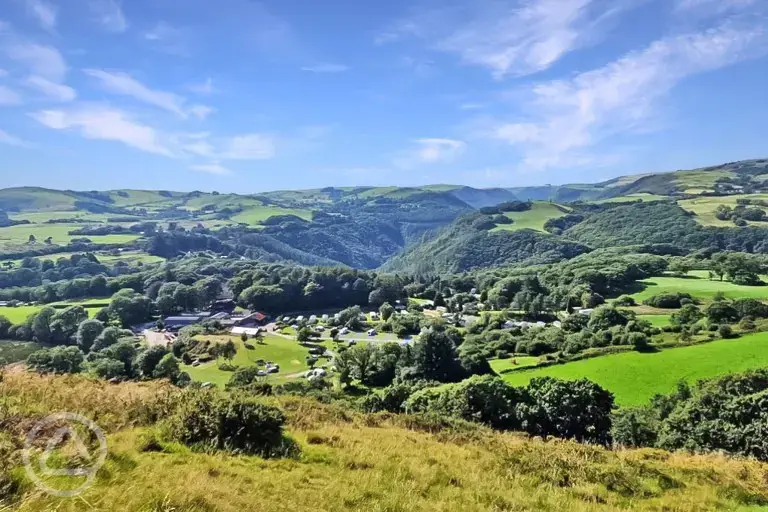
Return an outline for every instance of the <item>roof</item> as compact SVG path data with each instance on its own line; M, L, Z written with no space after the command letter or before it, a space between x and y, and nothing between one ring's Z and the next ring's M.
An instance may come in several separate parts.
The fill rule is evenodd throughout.
M171 316L164 319L164 323L169 324L190 323L194 323L200 320L200 316Z

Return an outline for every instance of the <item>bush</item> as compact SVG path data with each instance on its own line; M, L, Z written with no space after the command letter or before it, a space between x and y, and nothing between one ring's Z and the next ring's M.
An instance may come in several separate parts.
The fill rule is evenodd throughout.
M406 412L416 412L454 417L486 424L492 427L502 429L514 429L519 427L515 407L519 400L520 392L497 377L489 376L476 376L459 383L433 388L427 388L413 394L405 403Z
M684 298L693 302L693 298L689 293L675 293L659 294L651 297L643 302L645 304L656 308L671 309L677 309L683 306L682 301Z
M734 333L733 330L730 325L726 324L725 324L718 326L718 333L722 338L727 339L734 337Z
M283 438L284 415L279 409L261 403L254 398L241 395L226 395L208 390L189 390L182 398L176 412L168 421L168 431L172 439L195 449L206 450L221 450L239 454L248 454L266 457L276 457L292 455L296 447Z
M628 295L622 295L614 301L614 306L625 307L631 307L636 305L634 298Z

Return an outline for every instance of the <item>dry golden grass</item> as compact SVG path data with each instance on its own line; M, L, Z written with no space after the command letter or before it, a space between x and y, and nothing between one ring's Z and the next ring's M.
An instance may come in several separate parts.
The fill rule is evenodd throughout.
M109 456L93 487L76 499L52 498L25 484L23 497L8 508L21 511L129 510L134 511L339 511L410 511L551 510L556 511L625 509L684 511L735 510L768 504L768 464L713 455L695 456L647 449L614 451L563 441L546 442L460 423L447 430L434 422L400 415L366 415L300 398L278 397L267 400L282 407L288 418L288 432L301 445L302 453L297 459L265 460L255 457L200 454L175 444L160 443L147 450L152 427L128 427L109 436ZM59 411L56 400L113 421L113 425L132 425L135 414L120 413L159 389L140 384L101 387L79 378L41 380L37 377L23 376L14 379L13 387L32 382L34 388L53 386L63 389L48 396L41 388L27 393L25 399L40 400L40 412L49 407ZM94 398L70 398L67 394L96 391Z

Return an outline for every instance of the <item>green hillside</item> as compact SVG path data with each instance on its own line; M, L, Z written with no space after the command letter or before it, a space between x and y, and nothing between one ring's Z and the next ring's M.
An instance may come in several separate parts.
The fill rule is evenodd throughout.
M642 353L634 352L605 356L532 370L524 370L503 375L504 379L511 384L518 386L527 384L532 378L548 376L569 380L587 378L614 392L618 405L644 405L654 394L667 394L673 391L678 381L683 380L693 383L698 380L768 366L768 333L759 333L732 340L717 341L689 347L669 349L654 353Z
M532 205L530 210L522 212L508 212L503 214L514 222L511 224L502 224L497 226L493 231L503 230L508 231L516 231L524 229L531 229L541 232L545 232L544 225L549 220L561 217L569 213L571 209L565 206L553 203L536 201Z

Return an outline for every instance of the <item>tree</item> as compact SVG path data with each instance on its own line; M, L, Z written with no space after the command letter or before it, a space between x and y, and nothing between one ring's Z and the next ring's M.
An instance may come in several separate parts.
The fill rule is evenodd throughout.
M113 325L102 330L95 340L91 348L92 351L100 351L108 347L117 343L122 338L134 336L131 331L122 329Z
M714 302L708 306L705 312L710 321L717 323L725 323L738 320L738 312L730 303L723 301L719 302Z
M672 315L671 320L674 323L680 325L690 325L699 321L704 315L695 304L684 304L680 310Z
M172 382L175 382L181 372L178 360L171 353L167 353L156 365L152 373L153 378L160 379L168 379Z
M386 302L380 306L379 311L382 320L385 321L389 320L395 312L395 309L390 303Z
M134 361L136 357L137 350L132 341L128 340L122 340L102 350L98 354L99 356L119 361L123 363L124 371L124 375L130 377L134 377Z
M630 321L629 314L623 310L619 310L611 306L601 306L591 313L588 325L588 327L593 331L605 330L618 325L625 325Z
M575 381L566 381L548 377L533 378L525 390L527 395L518 408L523 428L530 434L544 437L553 436L606 445L610 442L611 414L614 404L613 394L587 379Z
M56 314L56 310L52 307L46 306L35 314L31 323L32 335L35 340L42 343L50 343L52 340L51 322Z
M11 321L6 317L0 314L0 339L4 339L8 338L9 334L9 328L13 325Z
M96 375L101 378L108 379L124 377L126 373L125 365L120 361L109 358L100 358L90 364L90 370Z
M413 359L414 365L409 376L413 378L443 382L455 382L462 379L465 375L456 353L456 346L444 328L436 326L425 331L420 337L419 341L413 345Z
M52 341L58 344L68 344L74 341L80 324L88 319L88 315L84 308L79 306L73 306L57 312L52 319L50 325Z
M113 297L108 309L109 316L116 318L120 321L123 327L128 327L146 321L151 318L153 306L151 299L138 293L131 289L121 289Z
M442 293L438 291L437 293L436 291L433 301L433 303L435 307L443 307L446 305L445 300Z
M67 347L59 346L49 349L45 349L37 351L30 355L27 360L27 364L33 369L40 372L65 373L77 373L81 371L84 358L83 353L76 347Z
M403 407L407 412L417 412L430 413L440 417L447 416L455 417L470 421L476 421L498 429L516 429L520 427L516 412L516 407L522 397L522 393L495 376L476 376L458 383L444 386L428 388L415 392L408 398Z
M246 343L248 341L248 337L247 333L243 332L240 337L241 341L244 343Z
M84 320L78 327L76 338L77 343L80 349L85 353L89 352L94 343L98 337L104 331L104 324L97 320Z
M375 289L369 293L368 301L369 305L373 307L378 307L384 304L386 300L386 295L383 289Z
M137 359L137 367L140 374L145 378L151 378L153 375L156 368L159 363L168 352L166 348L159 345L150 347L139 355Z
M237 351L237 347L231 339L226 342L218 345L217 350L217 356L222 357L227 360L231 360L235 358Z

